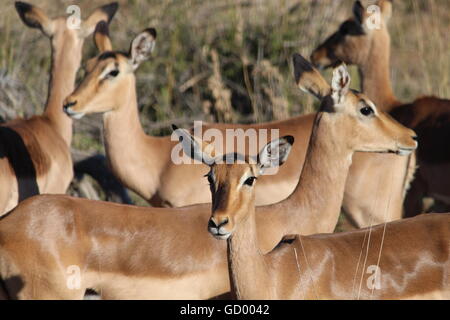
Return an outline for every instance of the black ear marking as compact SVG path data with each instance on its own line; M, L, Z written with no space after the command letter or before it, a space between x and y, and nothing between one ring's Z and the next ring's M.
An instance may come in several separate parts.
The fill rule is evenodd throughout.
M108 16L108 19L107 24L108 22L108 25L115 15L119 7L119 5L117 2L113 2L113 3L108 4L101 7L100 9Z
M152 28L148 28L143 31L149 33L155 40L157 37L157 33L156 29Z
M16 1L15 4L16 10L20 13L25 13L32 10L32 5L29 4L24 2L18 1Z
M358 23L359 22L361 24L363 23L364 9L364 8L360 1L358 0L357 2L356 0L353 6L353 12L355 17Z
M296 83L298 83L304 72L309 72L313 71L313 68L310 62L305 59L304 57L297 53L294 53L293 57L294 73Z
M33 19L26 15L33 10L33 6L27 3L18 1L16 2L15 3L15 7L21 19L28 27L35 28L41 28L41 24L37 21Z
M339 30L341 34L346 35L359 36L364 35L366 34L363 28L362 24L354 20L347 20L340 26Z

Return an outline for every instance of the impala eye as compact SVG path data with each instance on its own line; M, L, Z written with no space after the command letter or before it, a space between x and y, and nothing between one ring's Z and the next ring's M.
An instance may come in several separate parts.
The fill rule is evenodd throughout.
M361 114L363 114L365 116L369 116L373 114L374 114L374 110L369 106L367 106L360 109Z
M117 76L119 74L119 70L115 69L117 70L113 70L107 74L106 78L113 78Z
M256 177L250 177L246 179L244 183L246 185L251 186L253 185L255 180L256 180Z

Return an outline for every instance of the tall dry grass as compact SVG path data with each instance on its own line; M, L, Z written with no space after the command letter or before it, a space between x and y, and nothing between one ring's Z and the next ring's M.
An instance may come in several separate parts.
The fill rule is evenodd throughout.
M122 50L127 49L132 38L142 29L151 26L158 30L157 47L152 60L143 64L137 72L137 85L141 120L147 132L154 134L168 134L171 122L187 126L192 119L215 121L257 122L281 119L315 110L315 101L298 90L294 84L291 68L291 56L296 51L306 56L346 18L350 16L353 0L166 0L119 0L121 7L111 26L111 35L114 47ZM448 0L405 0L394 2L393 17L389 27L392 37L391 71L395 93L402 100L409 101L420 95L429 94L450 98L450 53L449 49L450 5ZM50 65L50 42L38 31L25 27L15 11L13 1L2 0L0 16L0 118L7 119L42 112L47 92L48 72ZM80 155L104 151L101 140L101 116L90 116L75 123L74 152ZM52 16L64 14L68 5L79 4L83 13L89 13L96 7L110 1L106 0L83 1L53 0L47 1L29 0L29 2L41 6ZM84 60L96 54L92 41L88 39L85 47ZM356 68L351 68L355 88L358 85Z

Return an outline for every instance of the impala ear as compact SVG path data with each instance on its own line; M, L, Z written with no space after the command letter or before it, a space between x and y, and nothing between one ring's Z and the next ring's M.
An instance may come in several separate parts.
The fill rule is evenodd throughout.
M104 21L100 21L97 25L94 34L94 41L97 48L100 53L102 53L106 51L112 51L112 44L109 35L109 30L108 23Z
M312 64L299 54L294 54L293 56L294 74L295 80L298 86L301 90L309 93L321 100L330 93L330 86L326 81L320 74L312 65Z
M55 27L54 21L46 15L43 10L37 7L27 3L18 1L15 3L15 7L21 19L28 27L41 29L45 35L49 36L49 37L53 35Z
M144 61L150 58L150 56L155 46L155 42L157 34L155 28L148 28L141 33L132 41L129 52L130 60L132 66L134 70L137 69L140 64Z
M333 100L335 106L343 102L345 97L349 90L350 86L350 76L344 63L343 63L337 67L333 70L333 75L331 89L331 97Z
M359 0L354 2L353 8L352 10L354 15L355 21L362 25L364 21L365 9L364 7Z
M82 36L86 37L92 34L95 30L99 22L106 21L107 26L115 15L119 7L117 2L112 3L108 4L95 9L93 13L83 22L82 27Z
M294 136L285 136L278 139L274 140L270 142L262 149L258 155L257 159L257 163L260 169L260 174L262 174L265 169L278 167L285 163L289 155L291 149L294 142Z
M199 141L186 130L185 129L181 129L174 125L171 126L175 134L177 134L180 142L182 146L184 153L193 159L202 162L207 165L211 165L215 162L213 145L202 141Z

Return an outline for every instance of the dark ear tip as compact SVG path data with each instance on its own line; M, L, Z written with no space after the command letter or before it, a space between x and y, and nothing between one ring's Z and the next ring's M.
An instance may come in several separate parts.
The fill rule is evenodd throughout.
M102 20L103 21L98 22L95 29L94 33L99 33L103 35L109 36L109 32L108 23L106 21Z
M306 60L303 56L297 53L294 53L293 56L293 60L294 64L297 64L302 62Z
M362 11L364 10L364 6L362 4L360 0L358 0L354 2L353 9L354 13L360 15L361 9Z
M294 141L295 140L293 136L289 135L285 136L284 135L284 139L291 145L293 145Z
M24 13L30 11L32 9L32 5L29 4L24 2L18 1L15 2L15 7L18 12L20 13Z
M150 34L155 40L157 36L157 32L155 28L148 28L143 31L146 32Z
M179 129L175 124L172 124L171 126L173 131L175 131Z
M294 65L303 66L301 67L306 67L311 66L311 63L301 55L297 53L294 53L293 58Z
M298 82L303 72L308 72L313 71L313 68L310 62L307 60L301 55L297 53L294 53L293 58L294 70L294 74L296 82Z
M16 11L18 12L19 16L25 25L31 28L41 28L42 30L42 27L39 22L32 18L28 17L27 13L33 10L33 5L29 4L25 2L17 1L15 4Z
M118 2L112 2L112 3L102 6L101 8L108 16L108 23L110 22L115 15L119 7L119 6Z

